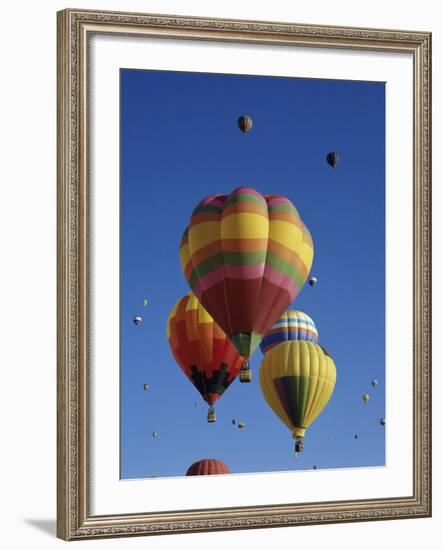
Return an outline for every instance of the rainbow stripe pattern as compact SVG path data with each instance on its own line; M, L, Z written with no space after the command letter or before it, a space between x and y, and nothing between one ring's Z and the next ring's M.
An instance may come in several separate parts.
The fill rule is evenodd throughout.
M211 195L202 200L195 209L183 236L180 247L180 259L184 274L191 288L204 307L229 337L241 355L247 358L252 354L263 337L296 297L305 283L313 261L313 244L311 236L291 201L280 195L263 195L248 186L235 189L230 195Z

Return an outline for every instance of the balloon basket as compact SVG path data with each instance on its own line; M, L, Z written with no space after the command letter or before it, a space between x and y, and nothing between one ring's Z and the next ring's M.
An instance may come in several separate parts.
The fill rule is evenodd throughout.
M241 383L250 383L252 380L252 372L251 368L247 367L248 368L243 368L240 370L239 377Z
M299 453L303 451L304 447L302 438L297 438L295 444L295 453Z
M216 422L216 416L214 407L210 406L208 412L207 421L208 423L212 423Z

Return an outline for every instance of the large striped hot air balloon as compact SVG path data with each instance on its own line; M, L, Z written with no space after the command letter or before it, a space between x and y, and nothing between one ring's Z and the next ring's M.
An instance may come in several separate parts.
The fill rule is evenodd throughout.
M318 342L318 333L314 321L308 315L301 311L297 310L289 310L283 313L260 343L260 347L263 354L278 344L286 341L297 340L301 340Z
M171 312L167 324L167 331L169 343L175 359L185 374L197 389L209 406L208 421L215 422L215 415L214 404L220 397L238 374L243 361L238 352L229 339L204 308L193 294L189 293L183 297L176 303Z
M322 411L332 396L336 380L336 368L333 360L326 350L314 342L295 340L281 343L265 353L260 370L260 380L262 392L267 402L280 419L291 431L296 442L295 451L300 452L303 448L303 439L306 430Z
M220 460L211 458L207 459L203 459L196 462L191 465L186 472L186 476L204 475L227 474L231 472L228 466Z
M313 258L313 243L309 232L291 201L279 195L262 195L252 188L242 187L235 190L229 195L212 195L201 201L195 209L181 241L180 254L182 269L191 288L206 309L230 338L242 356L248 358L255 350L262 338L299 293L309 273Z

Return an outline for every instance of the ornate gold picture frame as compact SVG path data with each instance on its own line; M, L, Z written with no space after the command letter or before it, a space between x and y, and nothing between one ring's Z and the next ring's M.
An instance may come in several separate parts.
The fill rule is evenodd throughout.
M225 20L196 17L109 12L69 9L58 13L58 316L58 415L57 535L64 540L121 536L196 532L391 519L426 517L431 515L431 155L431 33L424 32L319 26L288 23ZM91 479L93 471L89 449L91 440L91 372L92 326L90 268L93 251L90 243L92 227L90 150L92 146L90 92L94 69L90 59L91 40L96 35L157 40L189 40L198 43L239 43L270 47L317 48L320 52L340 49L354 52L403 53L412 56L413 141L411 145L413 234L404 236L411 250L413 291L405 300L412 304L413 329L410 338L412 353L412 467L410 473L412 493L405 496L272 504L184 509L165 509L107 514L95 513L92 508Z

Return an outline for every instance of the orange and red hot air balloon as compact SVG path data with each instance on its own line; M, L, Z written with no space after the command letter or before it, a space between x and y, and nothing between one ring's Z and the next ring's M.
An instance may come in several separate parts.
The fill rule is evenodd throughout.
M207 459L203 459L196 462L191 465L186 472L186 476L204 475L227 474L231 473L229 467L224 463L220 460L212 458Z
M208 422L215 422L215 415L214 404L221 396L238 374L243 363L243 359L226 335L199 302L192 292L183 297L176 303L171 312L167 324L167 331L169 343L175 359L185 374L197 389L210 407L208 414Z
M195 209L181 241L180 256L183 272L192 290L204 307L228 336L241 355L247 359L254 351L263 337L296 297L307 279L313 260L313 242L310 234L291 201L280 195L262 195L252 188L242 187L235 190L229 195L211 195L202 200ZM240 375L240 381L250 381L250 369L244 368L249 371L247 376Z

